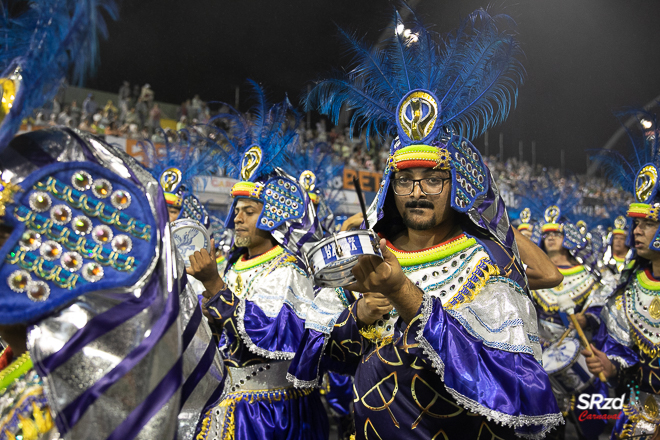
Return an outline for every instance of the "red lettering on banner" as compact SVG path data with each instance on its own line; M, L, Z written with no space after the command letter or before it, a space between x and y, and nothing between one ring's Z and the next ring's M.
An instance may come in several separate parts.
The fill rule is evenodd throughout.
M619 420L622 413L612 414L591 414L586 410L579 415L579 421L581 422L587 420Z

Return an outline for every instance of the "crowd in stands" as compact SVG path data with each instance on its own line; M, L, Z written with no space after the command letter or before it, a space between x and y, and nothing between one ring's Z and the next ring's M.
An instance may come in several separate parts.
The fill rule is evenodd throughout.
M148 139L154 142L162 142L165 135L171 141L176 140L177 131L191 126L203 127L215 113L227 112L228 108L220 107L215 112L197 95L181 104L177 109L175 130L161 128L162 111L154 100L155 93L148 84L141 86L124 81L118 92L117 106L111 99L104 104L97 103L91 92L81 104L74 100L67 104L61 104L57 96L49 107L35 112L35 118L28 122L36 126L59 125L74 127L103 136L114 136L135 139ZM629 193L607 183L604 179L582 175L562 174L559 169L544 167L538 164L534 167L513 157L503 161L495 156L484 158L495 178L501 192L513 195L521 195L540 187L546 188L550 186L561 191L569 191L583 199L597 201L595 215L606 215L607 207L628 201ZM321 141L333 152L333 165L343 165L351 169L381 173L386 163L392 138L371 137L368 141L365 135L351 136L349 127L342 128L334 127L328 130L324 118L313 127L300 128L300 137L304 140L302 148L308 150Z

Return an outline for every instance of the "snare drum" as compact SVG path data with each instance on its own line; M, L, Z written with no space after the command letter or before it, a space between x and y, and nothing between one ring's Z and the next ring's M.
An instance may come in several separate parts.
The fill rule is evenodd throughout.
M554 391L565 395L576 394L587 388L596 379L588 370L585 357L580 352L581 348L579 339L571 337L566 337L560 345L555 344L551 345L544 351L542 356L544 369L548 374Z
M373 230L356 230L342 232L326 237L311 249L308 254L312 271L314 275L315 284L322 287L329 287L333 288L346 286L356 281L351 271L356 264L360 255L375 255L383 258L379 246L379 238Z
M171 230L175 246L183 258L187 268L190 264L189 257L195 252L206 248L210 255L213 256L213 252L211 248L210 238L208 230L198 221L186 218L177 220L171 223Z

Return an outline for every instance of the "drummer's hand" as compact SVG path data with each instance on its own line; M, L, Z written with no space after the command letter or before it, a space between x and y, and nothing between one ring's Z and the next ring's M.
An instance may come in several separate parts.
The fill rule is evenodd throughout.
M585 356L588 369L593 375L597 376L601 372L603 372L606 378L609 379L616 376L617 370L615 365L609 360L605 354L594 347L593 344L590 343L593 356L591 356L589 350L585 349L581 351L581 354Z
M399 292L408 280L395 256L386 248L386 239L380 239L380 248L383 258L377 256L367 255L360 256L356 265L352 268L352 272L357 281L345 288L349 290L361 292L378 292L388 297Z
M587 325L588 321L584 314L580 313L574 315L577 320L579 325L583 330ZM572 322L569 323L569 328L574 329L574 326Z
M353 215L345 220L340 229L340 231L346 231L360 227L364 220L361 212L358 213Z
M393 310L393 307L387 298L383 294L376 292L365 292L357 304L357 317L360 322L366 325L370 325L379 319L380 319L386 314Z
M198 280L204 285L205 289L214 295L225 288L225 286L218 272L215 258L213 258L205 248L200 251L197 251L189 257L190 262L190 266L186 268L187 274L192 276ZM214 241L212 238L211 243L211 247L214 248Z

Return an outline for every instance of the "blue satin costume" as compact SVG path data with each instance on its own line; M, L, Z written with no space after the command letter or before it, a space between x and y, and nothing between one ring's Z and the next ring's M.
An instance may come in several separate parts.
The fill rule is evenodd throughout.
M225 277L228 288L220 292L207 304L207 308L216 320L217 330L223 332L226 342L225 363L230 368L226 392L218 408L209 411L203 421L204 433L199 439L215 438L260 439L327 439L328 423L318 390L296 390L286 379L286 373L290 360L298 349L304 328L304 315L313 298L313 290L304 268L294 256L279 246L251 260L262 259L259 264L242 270L241 265L252 261L243 257L231 259ZM247 369L249 374L239 377L239 372Z

